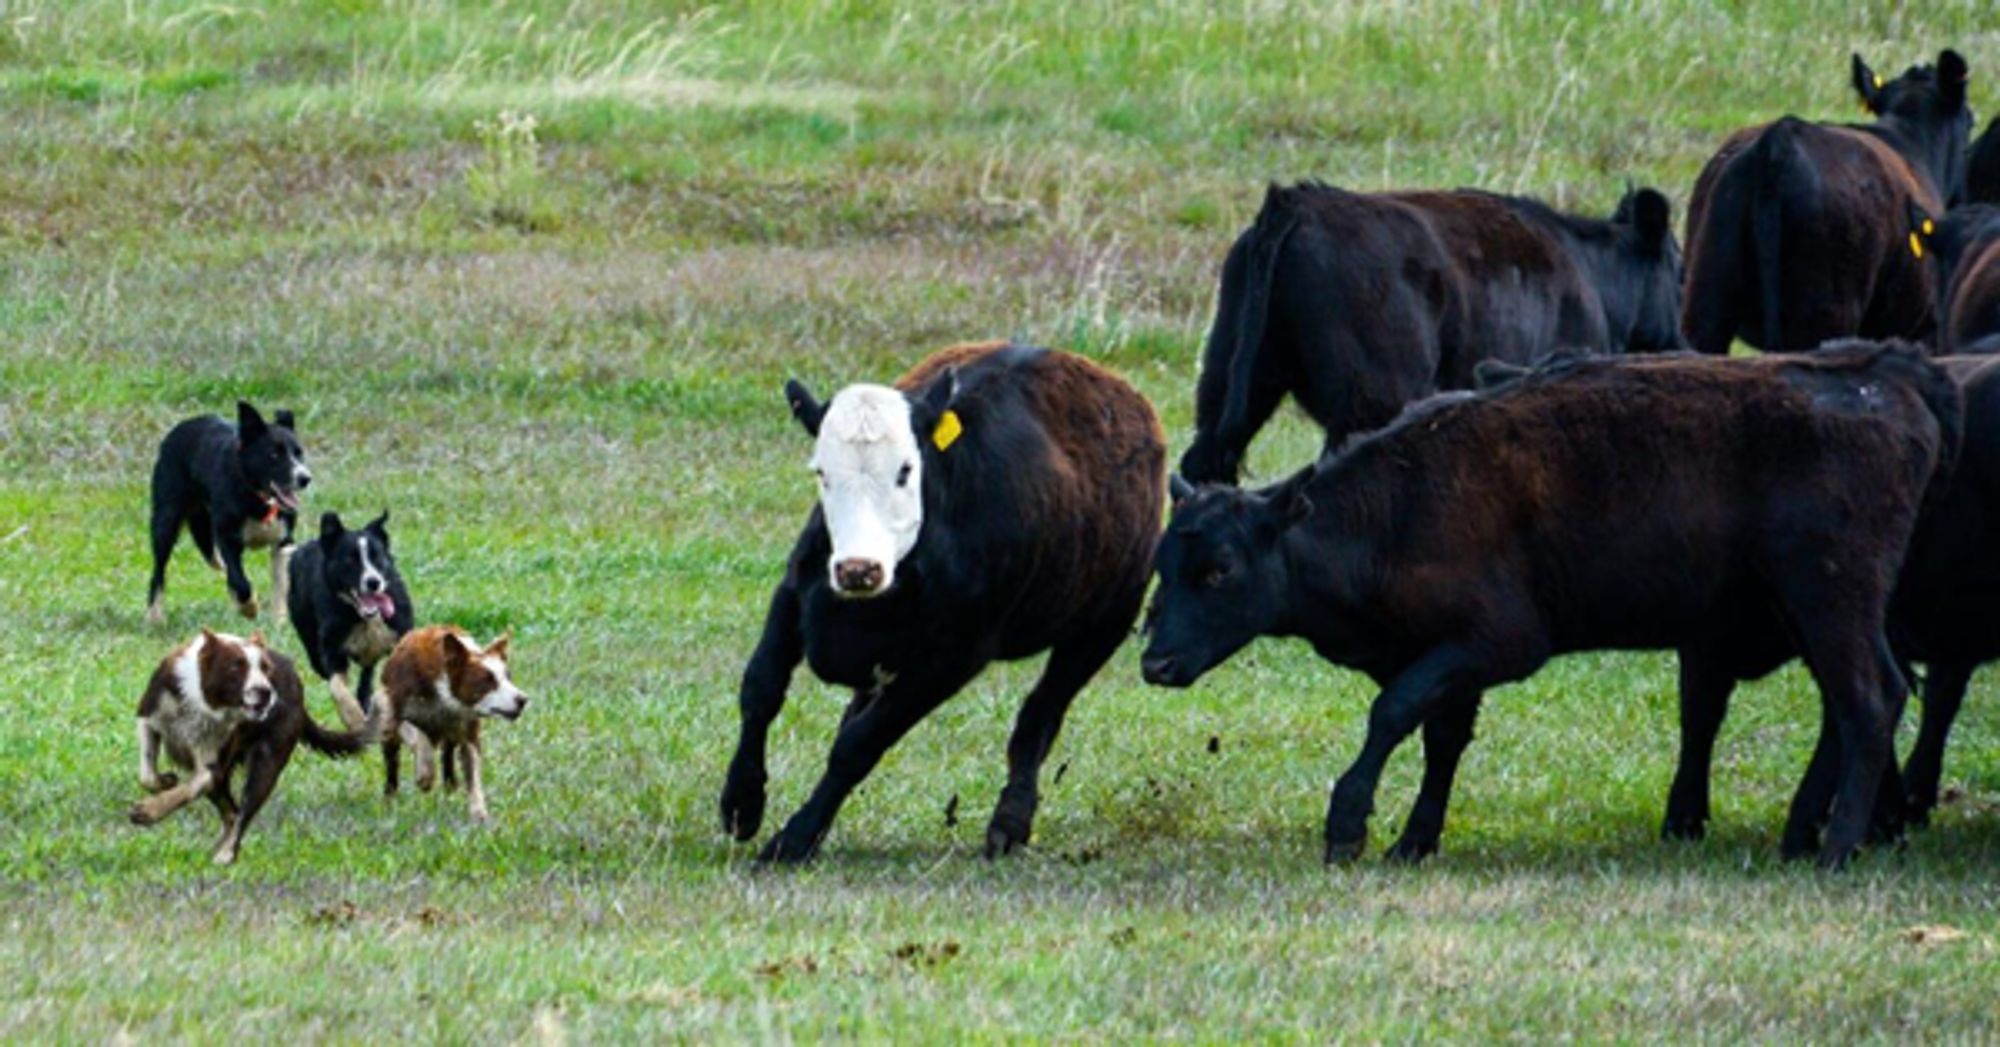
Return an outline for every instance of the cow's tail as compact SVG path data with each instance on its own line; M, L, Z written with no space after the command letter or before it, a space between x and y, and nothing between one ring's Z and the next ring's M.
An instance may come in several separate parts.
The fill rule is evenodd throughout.
M372 745L378 739L373 722L356 730L346 731L332 731L322 727L309 714L302 711L304 724L302 739L310 748L323 755L334 758L344 758L357 754Z
M1228 381L1216 431L1218 437L1235 434L1248 424L1250 391L1268 323L1271 295L1278 260L1285 243L1298 224L1291 191L1272 183L1251 231L1248 270L1244 282L1246 296L1237 311L1234 349L1228 359Z
M1782 351L1787 348L1782 331L1782 288L1780 279L1782 266L1784 176L1797 152L1796 118L1785 117L1772 124L1758 139L1751 156L1752 179L1749 224L1755 262L1762 349L1766 351Z

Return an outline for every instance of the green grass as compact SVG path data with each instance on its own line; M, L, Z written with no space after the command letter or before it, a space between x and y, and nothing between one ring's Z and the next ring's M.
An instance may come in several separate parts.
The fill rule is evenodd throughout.
M1125 373L1157 403L1180 452L1219 259L1271 180L1314 175L1354 187L1471 183L1606 210L1629 178L1664 187L1677 204L1722 133L1781 112L1846 119L1850 49L1893 71L1950 43L1971 57L1981 111L1999 104L2000 22L1989 4L1161 4L1027 0L914 8L808 0L733 6L420 0L245 4L28 0L0 10L0 1034L0 1039L701 1039L1992 1039L2000 961L2000 719L1982 675L1954 739L1938 826L1838 877L1779 865L1774 838L1816 726L1814 691L1796 669L1741 691L1719 748L1716 831L1697 847L1653 840L1674 752L1673 661L1657 655L1571 657L1489 699L1439 859L1421 869L1320 867L1317 841L1327 785L1358 747L1368 687L1292 644L1261 643L1185 694L1143 688L1129 648L1082 698L1057 749L1033 849L998 865L977 857L1012 714L1035 666L993 670L923 725L855 796L814 868L762 875L715 828L713 806L735 731L734 687L789 542L813 497L780 383L880 380L948 341L1009 335L1081 349ZM516 673L538 703L490 740L492 826L472 827L456 795L380 800L377 756L339 765L301 753L232 870L210 868L205 811L141 832L120 817L137 793L130 714L155 660L198 626L235 627L221 584L184 546L170 579L167 628L143 625L145 472L167 426L242 396L298 410L319 478L310 508L393 513L399 552L424 618L516 634ZM772 822L801 801L823 762L839 699L803 676L772 740ZM1254 470L1268 478L1313 452L1311 427L1288 415L1255 448ZM1417 745L1393 762L1374 835L1392 837L1417 781ZM530 164L506 158L481 136L503 109L538 118ZM1959 941L1906 941L1923 924L1967 931Z

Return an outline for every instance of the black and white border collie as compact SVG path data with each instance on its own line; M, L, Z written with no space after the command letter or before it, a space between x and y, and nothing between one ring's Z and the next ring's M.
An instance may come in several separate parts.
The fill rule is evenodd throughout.
M228 588L244 618L255 618L259 609L241 562L245 549L272 548L273 603L283 614L286 568L302 492L312 481L290 411L279 410L270 424L248 402L238 402L238 421L234 426L214 415L187 420L174 427L162 442L152 477L151 539L153 563L148 599L148 621L163 621L162 601L167 564L184 525L207 563L226 574Z
M387 512L358 530L347 530L337 512L323 514L319 538L300 545L290 559L288 605L291 620L314 671L330 685L340 716L350 729L359 729L367 718L375 669L414 626L413 605L392 554ZM359 667L358 689L349 689L349 668Z

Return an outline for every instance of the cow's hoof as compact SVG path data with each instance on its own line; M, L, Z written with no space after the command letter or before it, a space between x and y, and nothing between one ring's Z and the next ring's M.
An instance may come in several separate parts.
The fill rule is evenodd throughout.
M1434 839L1416 840L1406 835L1398 840L1384 853L1385 860L1402 864L1415 865L1438 852L1438 842Z
M1328 840L1325 847L1324 860L1327 865L1350 864L1360 857L1365 850L1366 836L1350 840Z
M1667 841L1680 841L1697 842L1703 840L1706 834L1705 819L1677 817L1669 817L1663 824L1661 831L1661 839Z
M1819 853L1816 863L1820 869L1830 872L1844 871L1852 860L1857 849L1853 847L1839 847L1830 845Z
M766 843L759 853L756 860L761 865L772 866L787 865L794 866L804 864L813 858L817 849L816 844L794 839L789 833L781 832Z
M1024 848L1028 841L1029 833L1026 827L1011 828L1002 824L997 820L989 827L986 834L985 857L989 860L995 860L1009 855L1015 851Z
M723 831L739 842L746 842L755 838L760 830L765 811L765 791L762 786L738 785L733 780L725 785L719 804L720 820Z

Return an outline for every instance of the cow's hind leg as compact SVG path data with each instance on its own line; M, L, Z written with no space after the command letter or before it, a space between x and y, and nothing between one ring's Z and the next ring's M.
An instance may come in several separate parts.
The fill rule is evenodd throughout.
M1931 813L1938 804L1942 762L1949 733L1960 708L1975 666L1969 662L1936 662L1929 666L1923 689L1923 709L1919 734L1906 765L1903 777L1907 793L1907 817L1912 824L1927 825Z
M1893 709L1889 707L1879 652L1886 652L1886 646L1861 627L1840 628L1822 620L1816 628L1801 630L1807 663L1821 692L1825 711L1821 741L1813 761L1815 766L1829 760L1835 768L1831 775L1832 802L1825 835L1819 849L1819 862L1828 868L1842 866L1871 834L1875 805L1892 753ZM1786 856L1801 857L1809 848L1812 820L1825 805L1807 786L1823 791L1829 783L1824 768L1809 767L1784 834Z
M1448 698L1443 706L1423 724L1424 772L1419 794L1400 837L1384 855L1392 860L1416 863L1438 851L1453 782L1461 757L1474 735L1474 727L1483 692L1477 690Z
M1028 843L1039 799L1038 784L1041 766L1060 731L1072 700L1118 649L1128 633L1133 615L1113 616L1110 624L1053 649L1043 674L1020 708L1007 748L1008 778L987 829L986 857L998 857Z
M812 858L848 795L872 771L886 751L924 717L976 675L977 666L944 673L931 673L919 678L913 672L897 679L844 723L837 735L826 770L806 802L760 852L759 862L798 863Z

